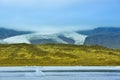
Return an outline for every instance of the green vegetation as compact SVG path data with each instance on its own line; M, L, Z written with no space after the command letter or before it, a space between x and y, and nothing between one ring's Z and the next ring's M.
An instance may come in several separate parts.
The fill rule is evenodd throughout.
M0 44L0 66L77 66L75 65L80 66L116 66L120 65L120 50L116 50L105 48L107 47L96 46L92 46L76 45L58 44L46 44L38 45L20 44Z

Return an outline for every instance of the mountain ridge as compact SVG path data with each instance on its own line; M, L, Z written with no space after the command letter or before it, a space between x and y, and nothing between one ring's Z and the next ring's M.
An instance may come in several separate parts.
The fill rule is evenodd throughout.
M7 38L1 39L0 38L0 43L3 44L8 44L21 43L36 44L54 43L56 44L57 43L71 44L80 45L99 45L114 49L119 49L120 47L120 28L118 27L100 27L93 29L89 30L73 31L74 32L70 31L57 33L51 34L37 33L33 32L35 33L24 33L24 32L21 34L13 34L16 36L11 35L13 36L8 36ZM1 36L5 37L6 32L3 32L5 33ZM12 35L14 32L13 30L13 32ZM2 34L1 32L0 34Z
M10 37L17 36L18 35L27 34L34 33L31 31L23 31L12 29L0 27L0 39L4 39Z
M98 27L100 28L96 28L92 30L84 31L79 32L81 31L77 32L83 34L89 35L88 36L85 40L84 45L99 45L114 49L120 49L120 28L118 27Z

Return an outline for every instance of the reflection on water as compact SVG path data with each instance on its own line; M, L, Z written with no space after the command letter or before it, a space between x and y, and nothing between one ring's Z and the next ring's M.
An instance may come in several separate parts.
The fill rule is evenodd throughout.
M0 72L0 80L120 80L120 72L44 72L45 75L41 76L38 76L34 75L34 72Z

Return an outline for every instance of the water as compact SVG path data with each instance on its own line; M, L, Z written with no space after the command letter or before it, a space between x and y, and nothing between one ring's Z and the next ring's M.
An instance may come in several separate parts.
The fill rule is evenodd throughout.
M36 76L35 77L34 72L0 72L0 80L120 80L120 72L42 72L46 75L40 76Z
M88 66L41 66L43 67L39 66L38 67L34 66L28 67L29 66L25 66L21 67L0 67L0 80L120 80L120 66L100 66L102 67L94 66L90 66L92 67Z

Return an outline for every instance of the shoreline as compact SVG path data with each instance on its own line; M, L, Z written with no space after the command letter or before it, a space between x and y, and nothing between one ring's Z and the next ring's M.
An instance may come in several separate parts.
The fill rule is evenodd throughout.
M8 67L0 67L0 72L36 72L38 70L44 72L120 72L120 66L26 66L18 67L20 66L13 67L9 66L11 67L6 66Z

